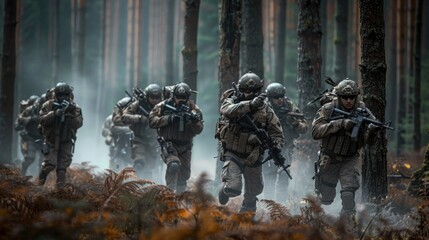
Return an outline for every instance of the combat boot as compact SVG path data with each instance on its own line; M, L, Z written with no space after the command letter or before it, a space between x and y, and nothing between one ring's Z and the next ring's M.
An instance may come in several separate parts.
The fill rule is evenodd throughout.
M229 200L229 196L226 195L223 189L223 186L219 191L218 196L219 202L221 205L225 205L228 201Z
M243 201L242 206L239 212L241 213L246 212L256 212L256 204L257 198L255 197L256 198L246 199L246 197Z
M57 175L56 188L59 189L63 189L65 185L66 179L66 170L59 170L57 171Z

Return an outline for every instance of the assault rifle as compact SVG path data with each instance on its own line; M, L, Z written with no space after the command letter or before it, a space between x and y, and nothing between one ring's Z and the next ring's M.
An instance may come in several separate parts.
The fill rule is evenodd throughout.
M281 119L287 117L291 117L297 119L306 119L306 116L304 114L296 112L292 112L291 113L290 108L286 107L282 107L279 109L275 111L278 113L278 117Z
M53 109L54 111L58 109L61 109L62 111L61 118L61 122L64 122L65 120L65 110L69 107L70 103L66 100L62 100L61 102L54 102L53 105Z
M293 178L287 169L291 165L284 166L285 158L281 153L281 149L277 148L273 139L269 136L265 130L257 127L255 123L250 117L247 113L241 116L238 120L239 123L243 119L243 124L250 127L254 132L261 143L262 143L264 150L268 150L268 156L262 163L262 164L266 162L272 158L276 166L281 167L286 173L291 180ZM234 94L236 101L238 101L242 98L242 94L238 90L237 86L233 81L232 85L235 93Z
M183 132L186 121L187 118L192 121L201 121L201 117L197 114L191 111L189 107L185 104L182 104L177 108L168 104L164 104L164 108L165 108L171 111L180 118L179 127L179 132Z
M140 103L140 102L144 102L145 100L141 97L139 95L135 94L134 96L139 102L139 108L142 112L144 116L148 118L149 116L149 114L147 110L145 109L144 108ZM133 96L126 90L125 91L125 92L132 100ZM136 90L137 89L139 88L135 88L135 92ZM140 92L144 95L142 95L143 96L145 95L142 93L144 92Z
M261 143L262 143L264 150L268 150L268 156L262 163L262 164L266 162L271 159L273 159L275 165L282 168L286 173L291 180L293 178L287 169L291 166L290 165L284 166L285 158L281 153L281 149L277 148L275 143L273 139L269 136L265 130L257 127L255 123L250 117L248 114L244 114L237 120L239 121L243 120L247 124L250 126Z
M386 129L393 130L395 129L391 126L391 122L383 123L373 119L369 118L369 114L366 109L358 108L355 111L349 112L344 111L337 108L333 108L333 110L329 119L332 120L347 118L352 120L355 124L353 128L351 136L352 140L353 141L357 141L359 131L364 124L369 124L371 123L375 125Z
M336 87L338 84L333 79L328 76L326 76L325 79L325 81L327 84L332 86L332 88L328 89L326 89L322 92L320 93L318 97L317 97L311 101L306 104L309 105L310 105L317 101L321 100L323 98L336 96L335 95L333 92L335 86Z

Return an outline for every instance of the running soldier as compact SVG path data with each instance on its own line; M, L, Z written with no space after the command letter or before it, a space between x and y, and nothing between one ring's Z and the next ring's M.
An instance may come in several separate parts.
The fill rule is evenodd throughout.
M114 121L118 124L122 123L130 126L130 129L134 132L134 136L132 148L132 153L133 165L138 177L142 178L158 180L153 177L158 177L157 174L153 175L154 170L157 168L159 160L159 154L157 150L157 131L149 128L149 123L148 121L149 113L153 108L157 104L162 100L162 88L156 84L150 84L143 90L137 87L134 90L134 96L133 101L124 111L121 117L121 121L117 121L115 116Z
M73 88L64 82L58 82L54 89L54 98L46 101L42 106L39 118L42 133L44 137L44 142L42 148L42 152L44 155L44 161L39 176L39 184L44 185L48 175L52 170L56 169L57 177L56 182L56 186L59 190L64 187L66 180L66 172L72 161L77 130L82 126L83 121L81 108L73 101Z
M283 132L278 118L272 109L265 100L266 94L260 92L263 86L263 80L259 78L256 74L250 72L243 75L238 82L238 90L227 90L223 95L220 110L222 122L218 128L217 138L221 141L222 148L221 159L224 163L222 170L221 177L223 183L218 195L220 204L225 205L228 201L230 197L236 197L241 195L243 186L242 177L244 178L244 198L240 212L256 212L256 207L257 197L263 190L264 186L262 174L262 158L264 150L261 141L257 136L253 127L243 118L246 114L256 126L267 132L268 136L273 139L278 153L283 143ZM284 165L284 157L283 162L278 164Z
M279 119L282 126L284 137L284 143L282 151L286 159L287 164L292 164L292 157L295 146L295 141L300 135L305 133L308 129L308 125L303 114L301 114L299 109L286 95L286 90L284 86L278 83L272 83L267 86L266 91L269 103L276 115ZM267 164L263 166L264 181L267 186L275 186L274 188L268 187L264 189L264 197L280 202L285 202L288 194L289 178L286 173L273 164L273 162L267 162Z
M198 134L202 132L203 128L202 113L198 106L190 99L191 91L190 87L185 83L178 83L173 87L171 97L156 105L149 115L149 124L151 128L158 129L159 136L158 141L160 142L163 159L167 167L165 175L166 185L171 189L177 193L185 192L187 185L187 181L190 177L191 171L192 139Z

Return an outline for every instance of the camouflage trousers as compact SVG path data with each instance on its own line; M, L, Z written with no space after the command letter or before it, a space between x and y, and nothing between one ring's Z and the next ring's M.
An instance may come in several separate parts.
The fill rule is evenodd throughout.
M321 187L320 192L322 204L328 205L332 203L336 195L336 186L338 181L340 181L341 188L340 193L342 201L342 213L355 211L355 205L354 196L355 192L360 186L360 173L358 168L359 160L359 154L356 154L354 157L344 158L339 161L334 159L330 159L329 163L325 166L321 167Z
M152 179L157 176L156 168L159 168L162 163L158 149L160 148L157 145L156 139L153 140L153 143L148 142L139 137L135 137L133 141L131 158L132 157L134 163L133 166L136 172L138 177L151 180L160 180L158 179Z
M35 160L37 160L37 166L35 169L39 170L42 163L42 155L40 150L41 146L41 144L35 142L35 139L30 137L26 137L21 139L21 152L23 156L22 168L21 171L22 175L26 175L27 173L27 169L32 165Z
M263 168L263 174L265 186L264 189L264 196L265 198L274 200L278 202L285 202L287 198L288 194L288 189L290 180L286 172L285 172L280 168L274 164L275 163L271 160L266 163L264 163ZM292 160L293 148L283 148L283 154L286 159L285 165L291 164Z
M167 167L165 175L165 179L167 187L168 187L177 193L185 192L187 184L187 180L190 178L191 172L191 162L192 148L192 144L187 144L183 145L175 144L173 143L166 161ZM181 165L177 167L173 167L174 162Z
M71 142L64 142L60 143L58 149L55 149L55 145L47 142L49 150L44 156L44 159L41 170L39 176L39 183L43 185L45 182L49 173L56 168L57 178L57 188L63 188L66 181L66 174L67 168L71 165L73 153L72 154L74 144L70 141Z
M243 164L247 159L240 158L233 154L227 151L224 155L224 162L221 174L221 178L223 183L223 189L226 195L230 197L235 197L241 195L243 184L242 177L244 180L244 198L243 203L256 204L256 196L263 192L264 184L262 174L262 166L260 165L253 167L247 167Z

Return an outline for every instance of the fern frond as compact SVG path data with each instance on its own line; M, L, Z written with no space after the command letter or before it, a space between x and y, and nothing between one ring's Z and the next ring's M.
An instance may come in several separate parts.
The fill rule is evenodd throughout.
M285 221L290 215L289 211L288 210L283 204L279 203L276 202L272 200L263 199L259 201L266 206L270 215L270 219L273 221Z

